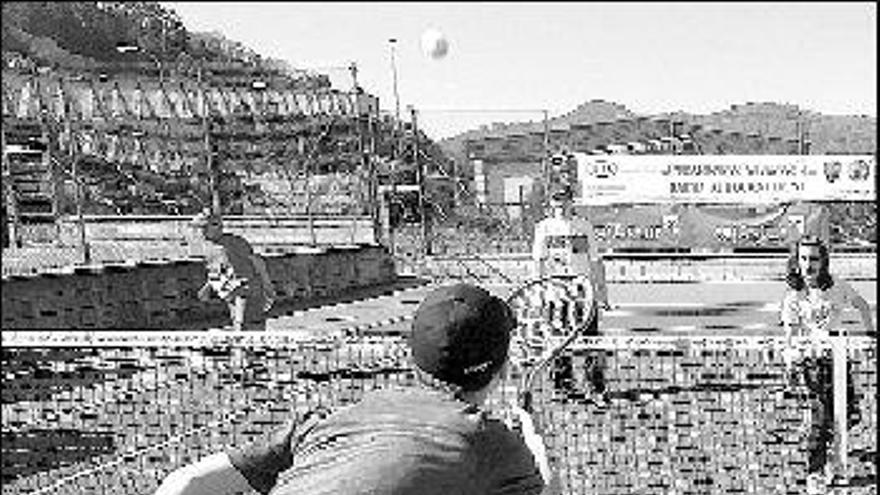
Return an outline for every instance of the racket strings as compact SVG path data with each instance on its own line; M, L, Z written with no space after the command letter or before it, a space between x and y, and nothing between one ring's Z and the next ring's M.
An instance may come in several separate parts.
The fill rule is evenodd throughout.
M531 362L545 354L547 350L562 342L575 331L589 323L592 310L592 285L587 277L577 277L570 279L546 279L528 284L513 295L509 301L518 321L518 327L512 335L512 344L520 358Z

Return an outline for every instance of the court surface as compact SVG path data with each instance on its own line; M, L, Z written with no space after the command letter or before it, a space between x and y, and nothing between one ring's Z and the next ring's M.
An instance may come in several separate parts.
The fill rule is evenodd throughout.
M764 336L782 335L778 321L779 303L785 291L785 284L781 281L736 282L680 284L668 283L634 284L610 284L608 290L612 310L603 312L600 322L600 331L605 335L627 335ZM269 320L267 330L313 333L391 333L407 331L410 317L424 297L435 285L424 286L392 291L366 299L294 311ZM876 314L876 285L874 281L850 281L851 285L865 298ZM843 324L851 334L860 335L864 333L859 314L854 308L844 312ZM511 292L512 285L484 285L489 290L503 298Z

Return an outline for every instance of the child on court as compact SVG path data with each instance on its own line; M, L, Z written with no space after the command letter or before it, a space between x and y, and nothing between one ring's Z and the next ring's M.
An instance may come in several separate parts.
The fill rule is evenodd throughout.
M202 231L205 239L220 248L209 254L206 264L208 275L207 280L198 293L199 300L207 301L212 293L226 302L232 322L232 330L265 330L266 322L266 312L270 309L275 298L275 292L264 261L261 256L257 255L248 241L240 236L223 232L221 216L207 212L196 217L192 223Z
M843 310L850 306L859 310L864 329L871 334L874 330L872 315L868 304L853 288L849 283L831 274L828 246L816 238L807 237L800 240L794 245L789 259L786 280L788 286L781 305L781 319L789 345L793 336L817 338L826 338L834 335L840 330ZM834 412L832 378L833 363L829 355L823 354L815 357L810 356L790 365L796 368L809 390L813 420L808 441L808 493L822 493L833 477L827 450L833 436L833 424ZM854 390L849 369L847 364L848 385L847 396L850 406L854 405Z

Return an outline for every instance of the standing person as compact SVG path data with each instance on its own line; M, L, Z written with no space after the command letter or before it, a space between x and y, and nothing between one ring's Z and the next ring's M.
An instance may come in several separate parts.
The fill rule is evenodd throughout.
M233 330L265 330L266 314L275 299L275 293L262 256L255 254L249 242L240 236L223 232L222 220L219 216L211 213L203 213L194 219L194 224L201 229L205 239L220 248L209 255L206 264L208 279L198 293L199 299L205 301L209 299L212 292L225 301L229 310Z
M830 273L830 258L827 246L816 238L803 238L793 246L788 262L786 280L788 286L781 305L781 317L790 352L792 336L827 338L840 329L842 312L848 305L859 310L864 327L869 333L873 333L874 327L869 305L849 284ZM833 437L834 414L832 373L833 365L831 358L826 352L819 356L809 356L793 364L803 378L810 394L812 421L808 442L808 492L821 494L832 477L831 467L828 462L828 447ZM847 401L851 407L856 405L849 364L847 368L848 381ZM786 357L786 362L791 362L791 357Z
M212 455L168 475L155 495L232 494L252 488L262 494L344 495L375 494L415 495L540 494L551 478L542 438L536 433L530 416L519 408L517 412L522 426L520 435L482 409L483 403L505 370L511 331L517 324L508 304L475 286L461 284L437 289L426 297L416 312L408 340L418 379L415 385L370 392L362 401L336 411L315 413L299 425L285 427L268 441Z
M593 228L588 220L571 215L571 204L563 197L554 197L551 201L551 216L540 221L535 225L532 255L535 275L540 278L551 276L586 276L590 280L596 300L592 309L594 317L585 335L598 337L599 307L609 309L604 265L598 254ZM589 398L594 402L603 403L607 401L605 377L605 354L601 351L586 352L583 371L592 388ZM570 354L562 354L554 362L551 374L555 388L563 394L563 399L584 396L575 390L575 383L578 379Z
M598 303L605 309L609 309L604 263L598 253L595 234L591 222L584 218L572 215L570 205L567 201L555 198L551 200L551 215L537 223L534 230L532 257L535 273L538 278L556 275L585 275L591 280Z

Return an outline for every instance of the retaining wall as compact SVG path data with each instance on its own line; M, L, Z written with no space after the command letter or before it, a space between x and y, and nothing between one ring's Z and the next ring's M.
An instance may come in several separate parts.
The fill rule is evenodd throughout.
M196 293L206 280L204 259L192 258L182 260L144 261L136 263L67 268L28 276L2 277L2 325L4 329L158 329L187 328L194 324L226 315L227 307L220 301L201 302ZM297 248L285 253L265 254L267 266L279 298L276 304L298 300L332 297L352 289L390 283L396 278L393 260L379 245L325 248Z
M223 216L224 232L241 235L253 244L324 244L328 245L349 244L375 244L372 218L362 216L315 216L310 220L306 215L269 217L261 216ZM90 216L84 218L87 239L91 241L135 241L152 240L194 242L202 237L191 224L192 217L170 216ZM75 217L66 217L59 222L59 236L63 245L78 245L79 226Z

